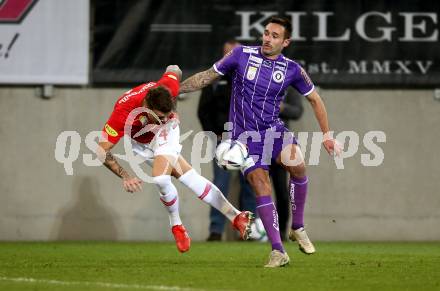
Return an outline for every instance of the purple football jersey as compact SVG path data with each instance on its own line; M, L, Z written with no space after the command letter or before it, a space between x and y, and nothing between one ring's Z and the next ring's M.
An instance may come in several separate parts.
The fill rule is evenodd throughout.
M246 131L254 131L261 132L273 127L284 127L284 124L279 117L280 103L284 99L286 90L288 86L293 86L297 91L303 95L309 95L314 89L314 85L302 67L296 62L280 54L276 60L269 59L262 55L260 46L238 46L213 66L214 70L221 75L229 75L232 81L232 87L231 102L229 116L229 121L233 123L232 137L237 138L242 133Z

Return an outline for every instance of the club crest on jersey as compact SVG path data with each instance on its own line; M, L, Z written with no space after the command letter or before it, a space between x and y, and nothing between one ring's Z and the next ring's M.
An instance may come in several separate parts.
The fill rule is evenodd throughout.
M272 77L275 82L280 83L284 80L285 76L283 72L279 70L278 70L273 73Z
M146 124L148 120L146 116L141 115L139 118L139 120L143 126L144 125Z
M257 69L256 67L250 66L249 65L248 70L246 76L247 79L250 80L254 80L256 75Z

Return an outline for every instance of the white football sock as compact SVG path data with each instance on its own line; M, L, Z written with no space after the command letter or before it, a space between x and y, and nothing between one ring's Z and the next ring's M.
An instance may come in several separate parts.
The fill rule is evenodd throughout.
M212 183L208 180L200 175L193 169L191 169L180 177L179 181L192 190L198 197L200 199L218 210L222 213L231 221L240 213L224 196L220 190Z
M167 175L162 175L153 178L154 182L158 188L160 193L160 199L163 204L167 210L169 214L170 226L178 225L182 224L179 213L179 202L177 190L171 181L171 176Z

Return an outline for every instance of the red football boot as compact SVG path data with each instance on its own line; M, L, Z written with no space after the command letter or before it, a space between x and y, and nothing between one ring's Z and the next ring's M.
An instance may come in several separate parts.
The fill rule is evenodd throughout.
M182 225L176 225L172 227L172 230L178 251L182 253L187 252L190 248L191 239L190 238L184 226Z
M243 211L240 213L234 218L233 223L233 227L238 231L239 231L241 239L246 240L250 239L251 228L251 224L253 220L254 216L252 212L247 211Z

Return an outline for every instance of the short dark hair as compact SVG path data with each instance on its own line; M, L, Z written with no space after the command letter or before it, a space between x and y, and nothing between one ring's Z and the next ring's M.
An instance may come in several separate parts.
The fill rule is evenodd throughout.
M285 29L285 33L284 37L285 39L289 39L291 37L292 31L292 25L289 19L285 17L277 16L273 16L269 19L268 23L275 23L280 25L284 27Z
M174 103L171 97L171 93L167 89L162 86L158 86L158 87L151 89L150 89L145 98L146 98L146 103L148 108L152 110L158 110L164 113L167 113L172 111L174 107Z

